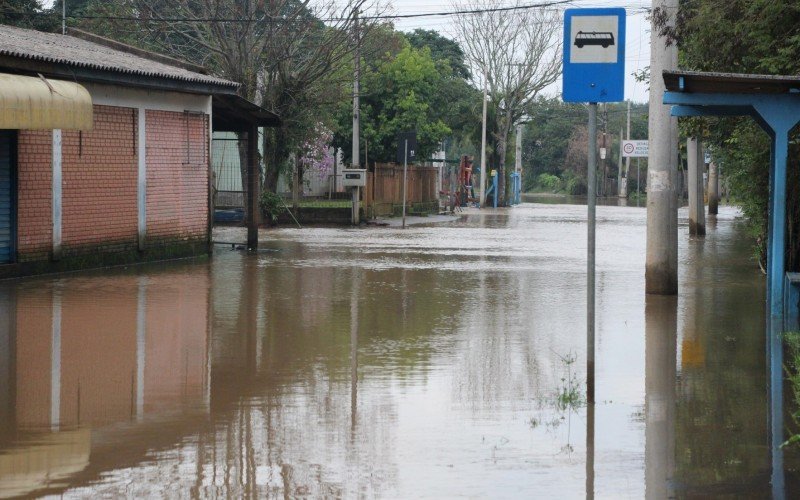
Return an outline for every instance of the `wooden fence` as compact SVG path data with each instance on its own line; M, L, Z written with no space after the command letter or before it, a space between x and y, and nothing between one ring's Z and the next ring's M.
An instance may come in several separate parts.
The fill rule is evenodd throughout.
M368 172L366 181L367 185L363 192L362 201L367 209L374 215L387 215L397 212L397 207L402 206L403 196L403 165L391 164L375 164L374 171ZM408 166L407 177L407 209L410 213L419 212L430 212L438 210L438 194L436 190L436 182L438 171L436 167Z

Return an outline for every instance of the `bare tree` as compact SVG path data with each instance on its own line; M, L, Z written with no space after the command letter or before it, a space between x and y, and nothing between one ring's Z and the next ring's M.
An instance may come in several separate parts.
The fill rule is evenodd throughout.
M473 68L473 75L480 88L486 82L491 105L496 107L496 126L495 139L500 161L498 190L503 203L508 205L508 194L505 189L506 180L505 171L506 151L510 132L523 115L526 108L544 88L555 82L561 72L561 34L562 24L559 10L544 8L527 8L517 0L511 4L498 0L472 0L466 4L458 4L454 7L459 13L455 16L456 33ZM483 10L477 13L471 12L476 10Z
M323 121L335 104L351 98L352 73L345 69L352 64L356 13L378 12L377 0L235 0L119 0L108 4L124 5L143 21L133 26L122 23L121 28L138 29L148 45L203 65L222 76L241 83L240 95L278 114L282 120L281 127L265 131L265 188L275 191L279 173L298 145L309 138L317 122ZM360 21L359 31L362 35L370 30L376 21Z

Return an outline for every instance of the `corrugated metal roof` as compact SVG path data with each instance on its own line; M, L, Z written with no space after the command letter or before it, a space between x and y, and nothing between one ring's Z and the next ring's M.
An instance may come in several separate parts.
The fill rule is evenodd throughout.
M0 24L0 54L27 59L114 72L214 85L233 88L239 87L237 83L217 77L206 75L123 51L71 36L35 31Z
M663 76L666 88L670 91L701 93L767 94L796 93L800 88L800 77L787 75L765 75L686 71L679 70L677 71L664 71Z

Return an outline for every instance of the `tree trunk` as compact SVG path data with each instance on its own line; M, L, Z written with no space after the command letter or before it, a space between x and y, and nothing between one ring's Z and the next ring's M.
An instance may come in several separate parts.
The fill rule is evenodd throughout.
M248 193L247 189L248 183L248 173L247 169L248 165L248 144L247 135L244 133L237 133L238 141L237 141L240 165L241 186L242 192L244 221L248 221Z
M282 126L279 128L270 128L264 135L264 156L270 158L270 161L265 164L264 185L264 189L273 192L277 192L279 176L281 172L281 168L286 162L289 156L285 146L280 145L285 143L285 139Z
M293 209L298 210L300 199L302 193L303 173L303 166L299 156L299 152L295 152L293 174L292 197Z
M505 167L506 159L508 137L510 133L511 125L511 121L510 111L506 113L498 127L499 131L498 144L499 162L497 171L498 179L498 206L508 206L509 202L506 190L506 171Z

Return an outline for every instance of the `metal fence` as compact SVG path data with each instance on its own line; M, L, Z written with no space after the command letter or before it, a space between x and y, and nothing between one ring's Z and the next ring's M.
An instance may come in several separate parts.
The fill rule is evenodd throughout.
M214 206L220 208L235 208L244 207L244 190L242 184L238 139L235 134L216 134L212 142L212 166L214 177Z

